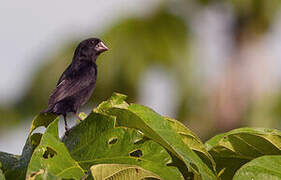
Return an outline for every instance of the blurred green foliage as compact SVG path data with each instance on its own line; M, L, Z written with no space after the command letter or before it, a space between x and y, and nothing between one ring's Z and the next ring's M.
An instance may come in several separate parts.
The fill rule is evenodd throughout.
M13 110L13 108L9 108L3 107L0 106L0 130L1 128L1 127L10 126L19 122L20 122L21 117L22 118L18 113Z
M258 34L262 34L267 31L274 21L276 16L280 9L281 1L277 0L234 0L227 1L219 0L194 0L207 7L213 4L219 5L223 8L229 8L233 10L234 20L235 23L233 27L234 34L235 38L238 38L238 42L240 40L239 36L244 35L250 35L253 33L254 35Z
M117 23L101 37L111 50L98 58L98 78L97 87L91 100L95 102L99 102L103 99L110 96L113 90L126 93L134 100L136 97L136 89L138 82L141 77L142 72L152 64L163 64L169 67L175 65L182 59L186 60L187 40L187 29L183 19L174 15L168 13L166 9L161 9L151 16L142 18L133 18ZM56 82L60 75L71 61L75 47L78 43L71 43L71 45L64 48L56 55L50 59L46 59L47 64L42 66L35 75L32 85L23 98L16 106L22 115L29 115L33 113L38 112L46 107L48 96L55 87Z

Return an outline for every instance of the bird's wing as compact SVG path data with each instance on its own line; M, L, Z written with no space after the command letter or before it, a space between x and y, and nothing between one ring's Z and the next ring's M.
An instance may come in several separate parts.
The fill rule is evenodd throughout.
M96 79L95 77L91 77L95 74L93 73L85 72L81 72L81 74L74 76L66 77L62 79L59 83L56 88L51 95L49 100L49 104L54 104L68 97L72 96L77 93L78 93L82 90L90 86L95 84Z
M57 87L67 76L67 73L68 75L71 68L71 63L63 73L59 79L57 83Z

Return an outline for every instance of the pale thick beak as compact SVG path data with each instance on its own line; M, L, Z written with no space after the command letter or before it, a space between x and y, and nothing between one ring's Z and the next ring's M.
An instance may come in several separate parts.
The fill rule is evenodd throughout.
M108 50L108 48L102 41L98 43L95 48L98 52L103 52Z

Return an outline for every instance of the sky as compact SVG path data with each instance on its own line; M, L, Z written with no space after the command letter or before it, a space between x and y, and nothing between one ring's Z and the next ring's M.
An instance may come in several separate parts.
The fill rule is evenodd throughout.
M72 40L80 40L92 36L93 30L98 35L103 29L109 26L118 19L124 18L131 15L136 16L148 13L160 3L160 0L105 0L99 0L71 1L63 0L57 1L53 0L45 1L30 0L26 1L4 0L0 2L0 20L1 24L0 33L0 47L1 51L0 56L0 105L12 103L22 95L23 90L29 83L35 67L40 64L39 60L43 60L38 55L50 55L56 52L56 49Z

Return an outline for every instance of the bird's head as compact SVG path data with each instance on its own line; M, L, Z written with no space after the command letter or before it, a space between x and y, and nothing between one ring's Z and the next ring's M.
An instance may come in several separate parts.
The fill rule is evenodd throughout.
M103 52L108 50L108 48L106 46L100 39L96 38L90 38L81 42L76 49L74 54L74 58L78 58L77 57L89 59L89 58L95 60L99 54L100 54Z

